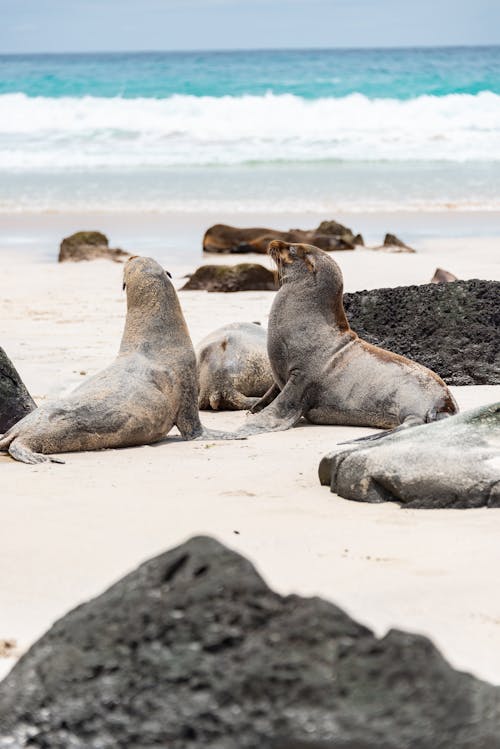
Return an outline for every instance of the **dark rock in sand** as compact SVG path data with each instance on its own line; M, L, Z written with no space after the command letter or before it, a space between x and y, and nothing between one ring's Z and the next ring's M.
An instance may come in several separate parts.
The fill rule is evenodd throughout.
M277 289L276 277L273 272L261 265L250 263L243 263L235 265L205 265L197 269L184 286L182 290L206 290L212 292L231 292L255 290L268 290L272 291Z
M500 283L495 281L471 280L444 284L431 284L364 291L344 295L344 306L351 326L362 338L374 344L411 358L436 372L450 385L500 384Z
M434 275L429 283L451 283L459 279L452 273L440 268L436 268Z
M94 231L80 231L64 239L61 243L58 261L61 262L74 261L72 262L87 261L97 259L108 259L118 262L125 261L131 254L118 248L110 248L108 240L106 236L100 232Z
M396 236L389 233L385 235L384 241L382 246L375 247L371 249L373 249L387 252L398 253L414 253L417 251L406 244Z
M12 426L37 407L30 395L13 364L7 356L4 350L0 346L0 434L5 433Z
M364 241L361 234L354 235L351 229L342 225L335 221L322 221L313 234L316 240L323 235L333 237L340 243L344 243L347 249L353 249L355 245L359 245L364 246ZM316 246L320 247L318 243L312 242Z
M0 686L0 749L114 749L118 747L138 749L270 749L299 747L397 749L500 749L500 689L452 669L427 638L392 630L381 640L334 605L317 598L281 597L269 589L249 562L210 538L196 538L147 562L103 594L62 617L22 658Z
M372 441L340 445L321 461L319 471L320 482L342 497L353 500L371 502L394 501L406 507L427 509L454 508L500 507L500 402L435 422L388 434Z
M354 249L356 244L364 244L361 235L354 236L351 230L333 221L325 221L315 230L308 230L292 229L288 231L282 231L260 227L242 228L219 224L213 226L208 229L203 238L203 251L219 253L252 253L266 254L270 241L277 239L292 243L309 243L319 247L324 250L343 250Z

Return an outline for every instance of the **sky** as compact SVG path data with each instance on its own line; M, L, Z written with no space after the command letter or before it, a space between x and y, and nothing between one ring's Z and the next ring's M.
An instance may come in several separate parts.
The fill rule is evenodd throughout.
M57 52L284 48L383 47L500 44L500 0L0 0L0 53L23 52Z

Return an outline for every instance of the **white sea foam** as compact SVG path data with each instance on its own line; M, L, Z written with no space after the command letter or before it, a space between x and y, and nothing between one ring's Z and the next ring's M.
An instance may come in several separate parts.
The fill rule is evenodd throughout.
M175 95L165 99L81 98L32 98L20 93L0 95L0 168L7 170L129 168L286 161L297 162L337 160L348 161L500 161L500 96L489 91L474 95L423 96L405 101L390 99L371 100L360 94L339 98L307 100L291 95L200 97Z

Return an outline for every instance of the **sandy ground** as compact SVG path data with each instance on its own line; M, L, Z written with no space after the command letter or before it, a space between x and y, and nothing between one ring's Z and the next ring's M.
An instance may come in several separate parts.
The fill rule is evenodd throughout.
M0 526L0 639L16 639L21 652L71 607L98 593L141 562L196 533L211 534L249 556L275 590L327 597L381 634L392 626L429 634L454 665L500 684L500 599L498 595L500 512L495 510L441 511L402 510L389 504L365 505L340 499L318 484L318 460L338 442L370 431L344 427L313 427L304 425L285 433L263 435L241 442L197 444L168 440L156 446L67 456L66 465L25 466L0 456L1 521ZM125 311L120 266L104 262L64 266L22 257L7 246L3 252L0 282L0 340L37 400L62 393L108 363L118 348ZM389 255L361 250L337 254L347 291L428 281L438 264L465 278L500 278L498 238L422 239L418 255ZM194 341L228 321L258 320L266 324L273 293L259 292L226 295L181 291L180 298ZM500 387L453 388L462 409L500 399ZM201 417L208 426L235 428L246 418L243 413L205 414ZM178 286L193 265L177 260L168 264ZM13 658L0 659L0 676L12 666Z

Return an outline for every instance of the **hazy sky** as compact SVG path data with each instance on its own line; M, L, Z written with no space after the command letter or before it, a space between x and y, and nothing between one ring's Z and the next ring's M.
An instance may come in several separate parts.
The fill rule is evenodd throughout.
M500 44L500 0L0 0L0 52L153 50L381 46Z

